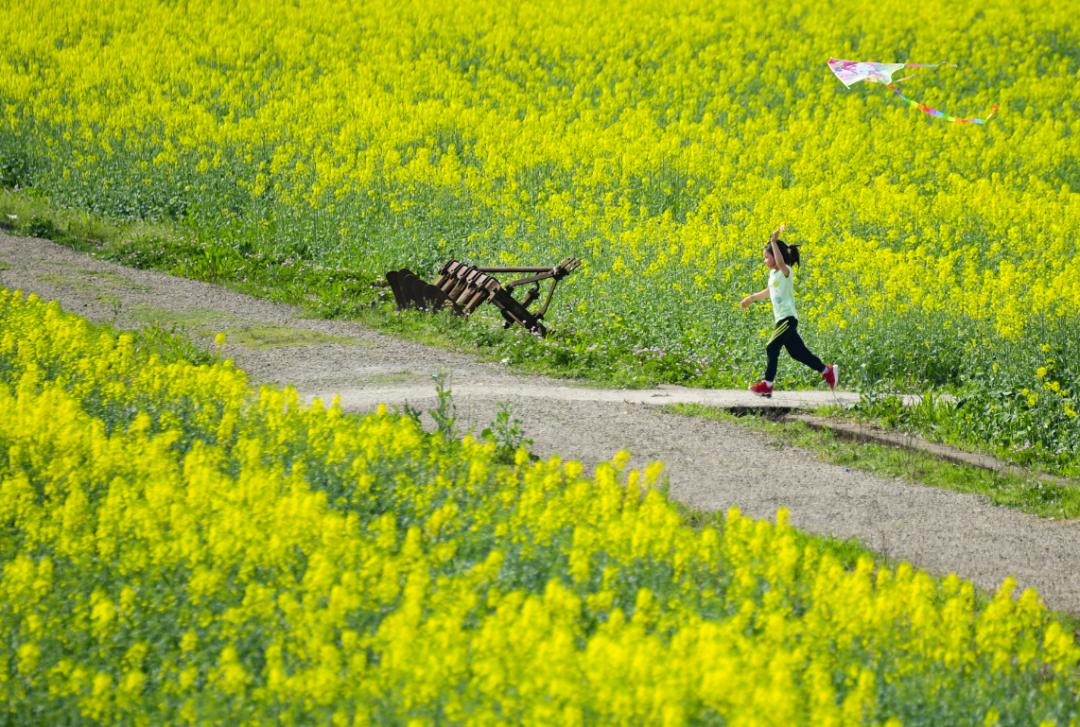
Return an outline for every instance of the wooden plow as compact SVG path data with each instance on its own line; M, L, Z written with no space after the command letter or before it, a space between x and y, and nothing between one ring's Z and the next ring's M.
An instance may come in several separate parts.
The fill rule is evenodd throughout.
M505 328L517 324L540 336L546 335L547 331L542 322L559 281L581 265L581 261L575 257L569 257L552 267L475 267L453 259L442 267L434 284L428 283L407 269L387 272L386 276L400 311L409 308L432 311L446 309L460 315L470 315L482 302L489 301L497 307L505 320ZM528 309L541 295L540 282L551 279L552 283L542 306L534 312ZM530 274L525 277L503 284L492 275L501 273ZM521 301L514 297L515 290L525 286L531 286Z

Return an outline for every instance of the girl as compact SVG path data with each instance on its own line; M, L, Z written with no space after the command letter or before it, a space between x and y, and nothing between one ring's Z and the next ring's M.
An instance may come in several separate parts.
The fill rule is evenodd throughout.
M764 262L770 270L768 288L741 299L740 306L744 310L752 303L770 297L776 326L766 346L767 364L763 380L748 387L754 394L767 398L771 397L781 347L785 347L792 357L820 373L830 389L834 389L838 379L838 365L832 364L827 366L807 348L797 331L798 323L793 294L793 279L794 271L790 266L800 264L800 258L797 246L789 246L778 238L787 227L782 224L770 237L769 243L764 247Z

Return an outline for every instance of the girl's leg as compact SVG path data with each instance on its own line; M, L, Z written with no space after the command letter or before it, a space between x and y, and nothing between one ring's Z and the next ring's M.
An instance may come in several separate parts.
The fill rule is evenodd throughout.
M798 333L797 328L797 321L794 320L783 340L784 346L792 357L818 373L824 372L826 367L822 360L815 355L808 349Z
M785 344L787 334L790 329L794 319L784 319L777 323L773 333L768 342L766 347L767 359L767 365L764 376L764 380L771 382L775 381L777 370L780 350Z

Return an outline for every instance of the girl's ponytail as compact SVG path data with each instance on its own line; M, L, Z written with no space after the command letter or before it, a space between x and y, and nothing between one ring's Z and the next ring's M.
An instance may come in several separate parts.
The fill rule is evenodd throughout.
M795 244L788 245L784 243L781 248L786 263L789 265L799 266L801 261L800 256L799 245Z
M783 257L785 263L789 266L799 266L801 261L800 258L799 245L795 244L790 245L779 239L775 241ZM765 247L766 251L770 250L770 246L768 243Z

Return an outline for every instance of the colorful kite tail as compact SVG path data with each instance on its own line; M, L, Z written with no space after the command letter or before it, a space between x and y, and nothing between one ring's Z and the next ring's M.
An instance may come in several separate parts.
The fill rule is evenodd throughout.
M896 88L893 83L885 84L887 88L891 89L897 96L908 104L933 117L942 119L949 122L964 124L984 124L992 118L996 113L1001 104L995 104L984 118L961 118L952 116L906 97Z

